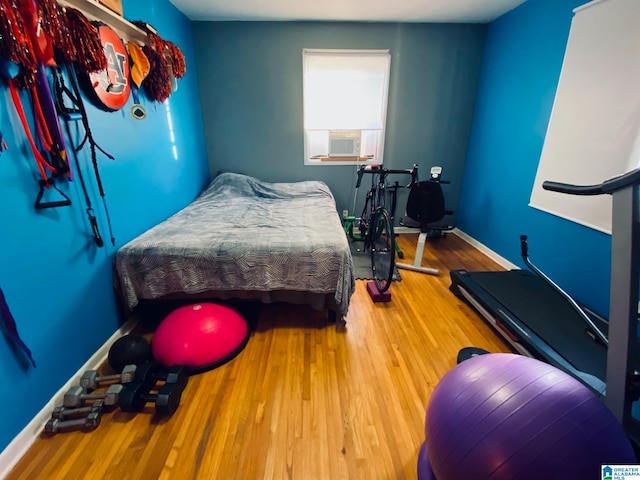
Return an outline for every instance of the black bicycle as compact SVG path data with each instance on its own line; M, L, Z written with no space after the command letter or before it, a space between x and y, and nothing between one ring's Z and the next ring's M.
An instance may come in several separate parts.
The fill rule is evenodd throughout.
M373 279L379 292L384 292L389 289L392 280L395 264L395 236L392 218L386 208L386 180L389 175L398 174L407 174L411 176L411 181L407 188L411 187L418 182L418 167L415 163L411 169L398 170L388 169L378 166L361 166L357 173L356 189L360 187L364 173L372 174L371 186L366 195L364 207L358 225L360 236L353 233L355 217L348 217L345 230L352 240L360 240L364 242L364 251L370 250Z

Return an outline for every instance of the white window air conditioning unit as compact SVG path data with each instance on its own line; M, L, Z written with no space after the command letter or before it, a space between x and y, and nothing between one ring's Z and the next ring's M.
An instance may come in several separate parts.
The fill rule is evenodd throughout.
M341 131L329 131L329 157L359 157L361 149L361 130L351 130L347 131L343 130Z

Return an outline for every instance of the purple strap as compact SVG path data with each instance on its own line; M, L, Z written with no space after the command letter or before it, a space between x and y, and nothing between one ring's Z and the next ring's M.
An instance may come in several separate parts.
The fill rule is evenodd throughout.
M20 338L18 333L16 324L7 304L4 294L0 287L0 316L12 341L18 345L22 349L29 359L35 368L36 364L29 349Z
M70 158L68 154L64 137L58 118L45 67L40 61L38 67L36 81L36 90L49 132L54 143L57 154L64 157L64 164L60 164L59 159L55 157L56 164L54 166L59 169L68 168L68 179L73 181L73 174L70 167Z

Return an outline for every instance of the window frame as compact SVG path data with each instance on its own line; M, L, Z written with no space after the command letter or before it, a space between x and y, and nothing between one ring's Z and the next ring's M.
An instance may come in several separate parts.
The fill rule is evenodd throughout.
M302 54L303 84L303 127L304 153L304 165L318 166L323 165L349 165L384 164L384 151L389 91L391 64L391 55L389 49L329 49L303 48ZM323 54L330 55L359 55L363 57L382 57L387 61L384 70L384 80L382 86L382 98L380 98L382 128L366 128L358 129L363 132L368 131L374 131L379 132L377 142L377 156L372 158L362 157L339 157L319 156L311 157L309 131L327 132L346 129L326 129L308 128L306 124L306 115L305 108L307 101L307 53L314 55ZM347 130L358 130L357 128L351 128Z

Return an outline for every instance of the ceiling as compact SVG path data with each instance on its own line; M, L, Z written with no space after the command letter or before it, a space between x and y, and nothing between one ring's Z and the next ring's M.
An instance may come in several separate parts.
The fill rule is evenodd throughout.
M476 23L488 23L521 4L527 0L269 0L169 0L190 19L196 21L337 21L396 22Z

